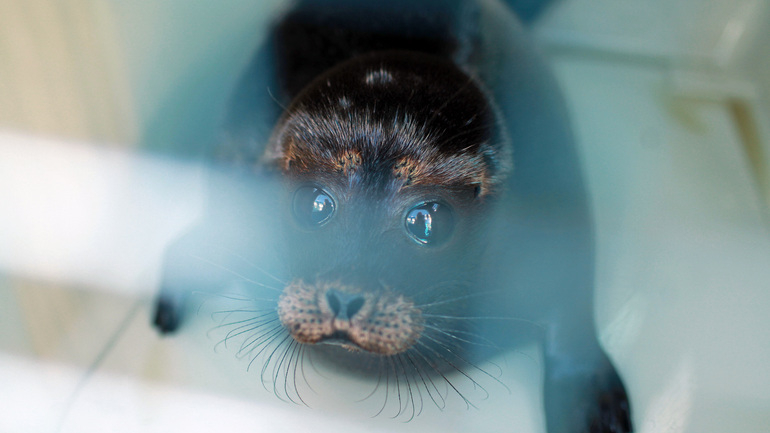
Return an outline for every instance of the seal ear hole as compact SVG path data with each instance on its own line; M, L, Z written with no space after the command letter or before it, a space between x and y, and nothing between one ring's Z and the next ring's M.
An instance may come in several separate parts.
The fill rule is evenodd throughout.
M474 198L478 198L481 194L481 186L479 185L475 185L474 188L473 192L474 194Z
M449 240L454 230L455 220L451 207L445 204L438 202L431 201L417 204L408 211L405 217L405 226L407 234L420 245L438 246Z

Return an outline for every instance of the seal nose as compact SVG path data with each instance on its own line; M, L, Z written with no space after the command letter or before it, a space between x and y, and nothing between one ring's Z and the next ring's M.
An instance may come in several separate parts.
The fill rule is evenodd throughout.
M352 294L333 289L329 289L326 293L326 298L329 306L337 319L344 320L349 320L362 309L365 302L363 296L356 294Z

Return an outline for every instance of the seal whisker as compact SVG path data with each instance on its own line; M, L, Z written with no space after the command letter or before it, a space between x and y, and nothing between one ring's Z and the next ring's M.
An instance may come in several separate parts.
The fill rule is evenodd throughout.
M422 308L433 307L447 304L464 300L482 297L490 295L502 293L500 290L493 290L495 291L478 292L470 294L455 297L424 304L417 305L418 308Z
M411 398L411 387L409 382L408 375L405 369L400 356L396 355L392 356L394 364L400 369L397 374L403 376L403 382L406 387L404 398L403 402L400 401L399 414L405 413L409 407ZM412 415L413 417L414 412L413 410Z
M423 324L424 327L437 332L454 340L464 343L472 345L497 349L501 348L499 346L494 344L485 338L486 342L479 342L457 336L453 333L459 333L463 331L454 330L451 332L441 328L427 324ZM478 337L474 334L469 334L473 337Z
M446 280L423 287L421 289L422 292L427 294L433 292L449 287L469 287L473 282L466 280L454 279L451 280Z
M211 303L220 298L233 300L241 302L254 301L258 301L271 303L275 302L276 298L240 298L234 295L233 295L196 290L191 292L191 295L194 295L203 298L196 310L196 314L200 315L202 310L206 304ZM221 310L225 312L229 310Z
M279 324L269 330L262 331L253 338L248 340L249 342L244 341L236 355L237 358L241 359L252 354L254 350L262 346L262 347L252 358L248 365L246 370L249 371L252 364L267 347L284 333L284 329L282 325Z
M235 328L230 330L220 342L215 345L214 350L216 351L221 343L227 348L227 343L229 339L250 332L255 331L268 324L275 321L277 319L268 320L257 318L247 319L247 320L218 325L210 330L209 333L219 328L235 325L240 325Z
M442 399L442 405L437 402L425 380L425 378L422 373L421 368L417 366L414 360L407 351L404 355L410 363L415 371L418 375L426 391L431 399L439 410L443 411L445 407L446 403L438 390L435 385L429 377L428 379L433 387ZM422 412L422 406L420 412Z
M214 293L210 295L215 296L216 297L235 301L244 302L254 301L267 302L275 302L277 299L277 297L270 298L248 297L239 297L235 295L227 294Z
M253 316L250 318L256 318L268 316L275 313L275 309L262 308L264 309L237 309L216 311L211 313L212 320L216 320L217 316L225 315L220 322L220 325L216 326L214 329L221 327L242 322L243 321L238 321L226 323L223 322L232 315L237 314L258 314L257 316Z
M500 346L489 339L484 337L479 333L457 328L449 328L446 323L443 328L432 325L426 322L423 326L442 333L453 338L460 338L459 335L465 335L468 337L463 340L469 340L464 342L479 346L497 349L501 349Z
M472 407L478 409L451 381L447 376L432 363L428 360L426 356L419 348L415 347L415 351L435 373L439 375L443 380L445 384L452 388L457 395L463 400L466 405L466 409L470 409ZM423 343L421 346L426 347ZM448 398L448 396L444 398Z
M448 350L447 349L447 353L449 353L463 363L469 366L490 378L505 388L510 395L511 391L510 388L506 385L498 378L488 372L474 363L459 355ZM442 357L442 358L459 372L465 376L472 381L474 385L478 385L485 393L488 398L489 394L485 388L469 376L465 371L460 369L453 364L449 361ZM445 347L441 342L431 338L427 337L433 341L441 347Z
M416 407L414 391L412 387L411 377L410 373L403 362L402 356L396 354L396 357L404 376L404 381L406 385L406 390L407 392L405 404L405 411L407 403L411 409L411 413L409 417L405 422L409 422L414 418L416 411Z
M228 331L224 338L217 343L214 347L214 350L217 351L220 345L224 345L227 349L227 343L230 338L236 337L243 334L252 332L258 330L262 326L258 320L247 320L235 328ZM230 325L231 324L225 325L220 325L211 329L209 333L219 328Z
M315 393L315 392L305 378L303 368L304 364L305 348L307 346L299 344L296 350L296 358L294 363L293 380L294 388L298 398L305 406L309 408L310 406L302 397L297 382L297 372L299 368L303 379L308 387Z
M301 344L295 341L292 344L291 352L287 366L284 381L284 386L285 392L289 393L288 389L289 377L289 372L291 369L291 380L293 391L298 400L305 406L309 407L307 403L302 398L297 385L297 372L299 361L299 356L301 352Z
M294 396L292 400L296 399L300 402L298 403L295 400L295 404L302 404L303 406L308 407L307 403L303 400L298 387L297 386L297 364L299 364L298 355L299 357L299 350L301 343L294 341L291 344L291 348L289 354L289 358L286 364L286 368L284 372L283 385L284 392L288 395L293 392Z
M423 408L423 400L421 392L419 387L416 383L413 388L411 384L410 379L411 374L407 372L407 367L404 362L404 356L400 354L398 356L399 361L402 365L402 370L405 372L409 394L409 398L411 401L411 414L408 420L404 422L409 422L421 413ZM415 397L413 389L416 390L417 394L419 397L419 411L416 410L416 406Z
M384 368L380 367L380 371L385 371L385 397L382 405L378 412L371 417L374 418L380 415L384 411L387 404L389 394L390 382L390 370L389 368L391 361L389 357L387 358L379 358L382 360L385 360L380 362L389 364Z
M235 355L237 359L242 359L247 356L264 342L269 341L273 333L280 331L279 326L281 325L277 325L269 329L259 329L266 325L261 324L252 328L233 335L233 337L239 335L249 332L252 334L244 339Z
M282 395L279 391L279 378L281 370L281 367L286 357L293 340L284 340L276 346L271 354L272 355L278 354L276 361L272 363L272 370L268 378L272 385L273 394L283 401L288 402L295 403L286 393ZM272 357L271 355L263 367L263 374L267 372L268 368L264 368L271 365L270 361ZM286 341L290 342L287 346L283 346ZM264 376L261 380L265 381Z
M227 247L221 246L217 246L226 252L242 261L242 262L258 271L282 285L288 284L288 282L281 279L269 272L263 268L257 265L240 254Z
M271 338L270 343L264 345L256 355L252 359L251 363L267 349L272 347L263 364L260 374L260 379L263 386L267 391L268 389L266 384L270 382L267 373L268 369L272 366L274 367L273 363L273 358L278 350L282 347L284 343L290 339L290 335L284 335L283 340L278 336ZM285 402L286 400L282 399L274 389L273 391L275 395ZM272 381L273 387L275 387L275 380ZM274 344L277 340L277 344L273 345Z
M467 320L471 321L490 320L499 320L504 321L519 322L531 325L543 331L546 331L546 327L542 324L535 321L530 320L522 318L510 317L481 316L455 316L447 315L427 314L423 314L424 317L436 318L454 320Z
M286 361L286 365L284 369L283 388L284 393L289 400L294 404L298 404L293 398L288 390L288 381L290 367L294 352L293 351L295 345L299 343L292 339L282 354L278 363L274 368L274 376L273 380L274 384L274 390L275 390L281 370Z
M247 277L223 265L217 263L195 254L190 254L190 256L194 258L209 264L219 269L227 272L247 282L260 287L274 291L281 292L282 288L277 288L270 285L265 284Z
M432 352L436 357L444 362L453 368L458 372L469 380L474 386L474 387L478 386L478 389L482 390L485 395L483 398L484 400L488 398L489 394L485 387L484 387L473 378L465 370L458 366L453 362L446 357L441 355L439 352L422 342L417 343L421 345ZM445 347L441 342L432 339L432 340L448 353L454 356L463 362L467 362Z
M418 382L415 387L417 390L419 398L419 409L416 415L414 416L419 416L422 414L424 407L425 404L420 387ZM414 376L414 374L417 374L421 381L422 381L419 370L415 369L413 364L412 367L414 372L413 375L413 377L416 383L416 379ZM405 353L404 356L406 356ZM427 393L427 388L426 391Z
M263 364L262 369L260 375L260 379L263 386L266 390L268 390L267 386L268 380L266 376L267 371L271 364L273 365L273 371L275 371L276 366L272 363L273 357L290 338L287 334L272 350ZM279 399L285 402L289 402L283 398L277 390L277 375L273 375L272 386L274 395ZM266 345L265 348L270 346ZM283 353L285 354L285 348Z
M378 371L378 375L377 382L371 392L364 397L358 400L355 401L357 402L362 402L370 398L376 393L379 388L380 387L383 375L383 371L382 367L383 361L381 357L378 361L379 363L377 370Z
M272 101L276 103L283 111L283 112L287 112L288 108L283 105L273 94L269 86L266 86L265 90L270 97Z
M317 356L317 353L310 351L309 362L311 366L311 367L315 373L316 374L321 377L328 380L328 376L324 375L322 371L320 371L316 365L315 356Z
M267 315L250 319L243 321L238 321L218 326L213 329L235 325L240 325L227 332L224 342L231 338L250 332L255 331L277 321L277 317L269 318L270 313Z
M426 324L424 326L432 331L456 341L481 347L485 347L497 350L502 350L502 347L488 339L474 333L466 331L453 329L444 329ZM472 362L453 352L453 348L447 342L443 342L426 334L425 338L429 339L456 357L462 362L471 366L488 375L487 371L477 366ZM460 338L452 333L462 334L466 334L470 336L474 339L480 340L481 342ZM498 370L498 377L502 375L502 368L495 363L489 362L493 366ZM453 343L454 348L458 348Z
M292 346L296 341L292 339L293 340L288 340L288 345L282 349L280 355L278 355L277 362L274 363L271 375L272 376L273 390L274 393L278 393L278 388L279 378L281 374L282 368L286 360ZM292 403L297 404L292 398L289 394L286 387L286 382L284 379L284 396ZM288 374L288 369L285 373Z
M299 357L301 353L301 344L295 341L291 342L291 351L285 372L284 383L284 391L289 394L288 386L289 384L289 373L291 369L291 382L294 394L301 404L307 407L309 407L302 397L297 384L297 370L299 362Z
M393 371L398 400L398 409L397 413L390 418L395 418L399 416L402 412L402 404L401 387L399 379L399 374L397 370L396 362L394 360L395 357L389 357L389 362L392 367Z
M312 386L308 380L305 371L305 361L307 356L307 347L309 346L304 345L300 345L300 371L302 378L304 382L307 386L310 391L317 395L317 392Z

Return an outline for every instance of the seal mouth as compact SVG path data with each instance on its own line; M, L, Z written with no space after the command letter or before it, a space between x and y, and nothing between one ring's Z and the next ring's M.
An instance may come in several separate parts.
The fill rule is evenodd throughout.
M353 343L347 331L338 330L327 336L323 336L319 342L334 343L339 341L340 342Z
M327 336L322 336L318 343L319 344L334 346L338 346L352 351L367 351L353 340L347 331L338 330Z

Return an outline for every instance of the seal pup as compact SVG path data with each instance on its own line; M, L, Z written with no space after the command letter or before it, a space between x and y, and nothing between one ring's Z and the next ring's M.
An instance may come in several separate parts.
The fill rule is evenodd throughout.
M233 257L246 257L274 278L280 292L249 320L233 323L235 333L252 333L243 353L270 353L261 372L272 371L275 379L295 368L308 349L367 378L391 374L427 394L440 406L443 398L433 396L436 380L452 384L454 374L476 383L474 375L487 374L477 363L530 337L541 338L544 350L544 402L548 432L631 432L629 404L622 382L598 342L593 325L593 235L579 163L557 85L513 16L496 1L393 1L386 4L341 0L300 1L278 20L237 87L216 150L220 163L231 166L255 188L223 200L221 188L212 187L211 210L206 223L171 247L153 322L162 333L174 332L183 319L187 295L191 290L212 291L231 282ZM224 243L236 254L221 259L219 271L201 268L189 252ZM241 201L246 218L222 235L232 216L221 200Z

